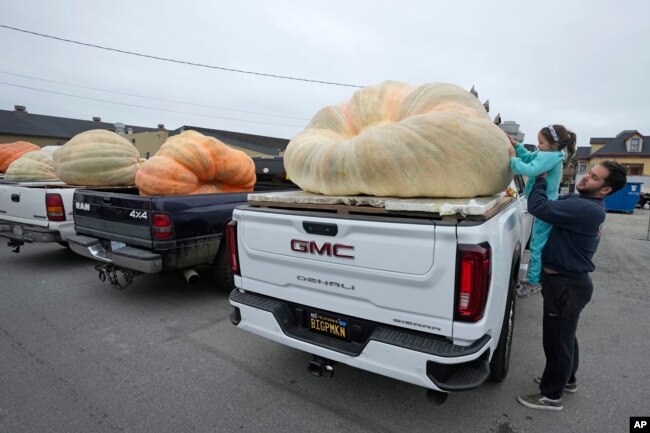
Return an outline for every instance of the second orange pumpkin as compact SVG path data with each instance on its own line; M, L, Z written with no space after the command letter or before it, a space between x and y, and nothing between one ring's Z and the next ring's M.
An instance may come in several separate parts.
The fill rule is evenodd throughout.
M251 192L256 181L254 162L243 152L228 146L215 138L203 135L195 131L188 130L165 141L158 152L151 158L144 162L136 174L135 183L141 195L151 196L160 195L177 195L228 192Z

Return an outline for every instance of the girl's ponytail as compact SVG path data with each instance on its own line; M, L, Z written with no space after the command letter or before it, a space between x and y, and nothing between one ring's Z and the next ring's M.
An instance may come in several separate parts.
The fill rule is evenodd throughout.
M576 147L577 137L575 133L571 131L567 131L568 133L568 138L566 142L566 150L567 148L568 159L570 159L576 152Z

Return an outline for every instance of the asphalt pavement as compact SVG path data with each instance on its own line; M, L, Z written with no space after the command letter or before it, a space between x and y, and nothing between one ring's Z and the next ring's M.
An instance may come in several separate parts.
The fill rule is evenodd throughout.
M0 244L0 432L150 432L155 433L178 432L499 432L628 432L629 416L650 415L650 296L650 241L646 240L650 211L639 209L632 215L609 213L595 263L593 299L582 314L578 335L581 351L578 393L565 396L564 411L555 413L535 411L517 404L516 395L536 391L533 377L543 370L541 295L518 302L510 373L502 384L487 384L475 390L451 395L445 404L437 406L426 401L424 389L339 364L332 379L311 377L306 368L311 356L234 328L228 318L231 309L226 294L213 287L206 277L198 286L189 286L180 274L140 276L127 291L118 291L99 281L91 262L57 245L34 244L24 246L19 254Z

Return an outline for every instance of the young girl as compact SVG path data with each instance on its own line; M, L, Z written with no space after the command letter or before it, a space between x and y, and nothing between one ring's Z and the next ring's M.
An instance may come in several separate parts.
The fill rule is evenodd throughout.
M547 172L546 183L547 187L546 194L551 201L557 199L563 170L563 160L566 152L568 157L572 156L575 151L576 141L576 134L569 131L562 125L550 125L541 129L538 135L538 151L530 152L520 143L509 137L514 149L510 149L510 167L513 172L528 177L525 192L526 197L528 197L537 176ZM541 291L540 279L542 267L541 259L542 251L550 233L552 225L535 218L530 243L530 256L527 279L520 282L517 292L518 298L525 298Z

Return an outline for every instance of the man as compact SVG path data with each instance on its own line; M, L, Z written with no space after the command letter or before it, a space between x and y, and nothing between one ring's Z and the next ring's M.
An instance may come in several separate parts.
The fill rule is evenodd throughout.
M593 287L589 273L595 269L592 259L597 249L606 214L603 199L624 187L627 181L625 168L615 161L604 161L589 171L576 187L580 195L561 196L558 200L549 200L545 193L546 188L545 175L538 176L528 199L528 210L534 216L554 226L542 253L543 277L542 283L543 307L543 343L546 365L542 376L534 379L540 386L540 393L519 396L517 401L530 408L560 411L563 407L561 398L563 391L573 393L577 391L576 373L579 361L578 345L576 331L581 311L591 299Z

